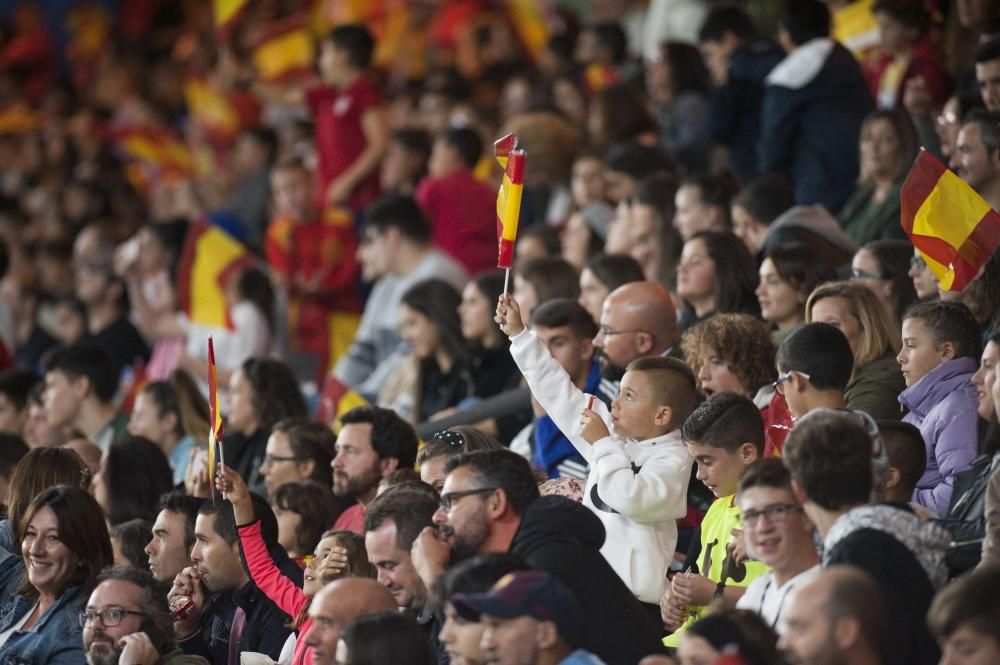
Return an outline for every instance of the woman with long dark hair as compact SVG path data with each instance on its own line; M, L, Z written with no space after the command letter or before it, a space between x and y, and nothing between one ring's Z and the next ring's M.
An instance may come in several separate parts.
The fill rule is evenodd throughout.
M754 292L759 282L755 262L745 244L731 232L717 231L701 231L693 235L685 242L678 268L677 294L684 300L677 328L682 332L698 321L703 320L716 313L746 313L759 316L759 306Z

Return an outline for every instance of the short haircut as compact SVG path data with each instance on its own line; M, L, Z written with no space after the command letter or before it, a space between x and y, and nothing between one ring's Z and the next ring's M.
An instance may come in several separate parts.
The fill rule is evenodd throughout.
M421 625L411 616L393 611L384 611L364 614L345 627L341 634L341 638L349 650L351 662L360 665L374 665L384 663L406 663L410 665L430 665L431 657L425 632Z
M15 468L22 458L29 452L29 448L20 436L4 433L0 433L0 477L9 480L11 477ZM0 497L0 504L6 503L6 497Z
M857 621L862 636L871 647L878 648L883 642L888 624L888 608L885 597L877 580L866 571L858 567L843 565L835 565L825 568L824 573L830 577L830 589L825 605L825 612L831 623L846 617L852 617Z
M736 453L744 443L750 443L756 448L759 457L763 455L765 437L763 421L759 410L751 400L742 395L731 392L722 392L713 395L697 407L683 423L682 432L684 442L724 449L730 453Z
M682 361L675 358L657 356L636 358L627 365L626 372L638 372L648 375L652 388L652 395L655 406L669 406L673 412L669 426L672 429L677 428L694 410L698 398L696 378L689 366Z
M522 515L531 503L540 496L538 487L530 465L525 458L509 450L483 451L462 454L449 459L444 468L447 474L461 467L467 467L483 486L492 486L503 490L511 507L516 514Z
M185 528L185 549L189 552L195 542L194 529L197 516L202 505L207 501L203 498L190 496L178 491L173 491L162 496L158 507L160 512L167 511L183 516Z
M917 31L922 34L928 29L931 19L930 14L922 2L911 0L877 0L871 8L871 14L884 13L904 26Z
M366 532L377 530L388 520L393 521L396 527L396 544L402 550L409 552L415 540L423 529L433 525L433 516L440 506L435 492L416 491L405 486L400 486L386 491L369 504L365 512L364 527Z
M927 618L930 629L940 641L946 640L961 628L967 628L977 634L991 638L995 648L1000 649L1000 565L994 563L977 568L946 586L933 600Z
M741 207L751 216L762 225L768 226L782 214L795 205L794 190L791 182L785 175L770 173L760 175L748 182L741 192L734 197L732 205Z
M350 410L341 417L341 425L356 424L368 424L372 425L371 438L371 446L380 459L397 458L399 468L414 467L418 445L418 439L414 428L391 409L374 406L361 406Z
M301 516L301 522L295 533L295 551L304 554L313 552L328 527L335 522L341 511L332 491L330 482L322 483L311 480L287 483L278 487L273 498L273 504L277 509L295 513Z
M383 197L371 205L366 211L364 223L365 228L371 228L381 235L391 228L396 228L404 237L417 244L423 245L430 241L431 235L431 224L417 203L412 197L398 194L390 194Z
M753 315L737 313L725 313L715 315L697 323L683 333L681 344L685 359L697 377L703 366L711 361L713 356L722 360L750 394L755 394L761 388L772 383L776 379L775 358L776 351L770 331L765 323Z
M258 126L245 129L241 133L241 138L245 137L250 139L257 143L266 153L265 161L269 165L273 165L277 157L279 149L279 141L277 133L274 129L266 126Z
M437 603L441 605L449 601L454 593L483 593L490 590L494 584L506 575L517 571L528 570L529 566L519 555L508 552L477 555L457 563L447 569L443 575L438 578L434 586L433 593Z
M910 423L898 421L881 420L877 422L880 435L887 454L889 466L897 469L900 475L902 487L905 493L912 494L926 469L926 457L927 453L924 440L919 429Z
M375 46L374 40L370 32L362 23L341 25L332 29L327 38L336 50L342 50L348 53L349 60L352 66L359 69L364 69L370 66Z
M969 112L963 121L963 125L972 124L977 124L980 128L980 134L981 140L989 155L1000 149L1000 113L996 112L991 112L985 109L979 108L975 108Z
M866 503L870 498L873 484L872 457L873 445L872 438L859 421L848 412L828 409L818 409L801 418L790 433L783 447L783 459L793 478L801 487L808 500L828 510L838 510Z
M727 228L731 227L731 204L737 190L737 184L734 178L727 173L719 174L700 173L689 176L683 179L680 184L681 187L690 187L698 190L700 201L705 205L714 207L718 209L723 223Z
M32 389L41 381L40 377L33 371L17 369L10 369L0 372L0 394L4 395L12 404L17 411L22 411L28 404L28 399Z
M540 305L532 311L531 321L532 327L555 328L566 326L580 339L592 339L598 333L598 327L589 312L576 301L568 298L556 298Z
M457 151L462 162L470 169L476 166L483 152L483 143L478 133L473 129L466 127L453 127L447 129L440 134L438 139Z
M700 29L698 39L699 43L722 41L726 34L733 34L741 41L747 41L754 38L757 32L752 18L740 7L723 5L712 9L708 14Z
M976 50L975 55L975 63L980 64L992 61L1000 58L1000 38L995 37L980 44Z
M294 417L282 420L276 423L272 429L272 433L279 432L286 435L293 456L301 459L314 461L314 470L309 479L323 485L330 486L332 481L331 462L336 453L336 437L328 425L301 417Z
M97 577L97 584L107 581L119 581L128 583L138 587L141 591L138 603L140 611L145 615L138 631L146 633L159 654L168 654L176 648L174 635L173 620L169 610L165 594L151 573L147 570L131 566L114 565L103 569Z
M84 342L67 347L55 348L44 356L43 365L45 372L62 372L71 382L86 377L95 396L101 403L108 403L112 401L118 388L118 377L115 369L116 365L106 349L93 343Z
M741 474L737 488L737 495L752 488L761 488L785 490L791 493L792 489L791 475L788 469L779 458L768 458L761 460L747 467Z
M516 274L534 288L540 305L557 298L577 299L580 295L578 270L571 264L561 257L546 257L532 260L522 265L516 270Z
M405 151L418 154L423 156L425 160L429 155L432 148L431 139L428 133L421 129L399 129L394 131L391 137L391 142L395 143L402 147Z
M213 529L227 544L232 545L238 541L239 537L232 505L228 500L217 498L215 502L205 501L199 509L198 514L206 516L214 516ZM266 546L270 549L278 545L278 527L276 518L273 511L268 503L263 497L251 492L250 495L253 506L255 518L261 522L261 533Z
M956 358L968 357L978 360L981 352L981 334L979 325L972 313L964 303L952 301L933 301L916 304L906 310L902 320L913 319L920 320L930 333L936 348L947 342L953 343Z
M824 256L818 249L811 245L796 242L776 245L767 251L765 258L770 258L779 277L800 293L804 301L812 291L822 283L835 280L838 276L835 267L826 262Z
M618 64L624 62L627 55L627 37L619 22L609 21L595 24L584 30L593 33L600 46L610 51L613 64Z
M621 254L599 254L592 257L585 265L585 269L589 269L593 274L610 292L627 283L644 281L645 277L641 267L635 259L629 255Z
M778 349L776 357L776 364L780 372L789 372L794 371L807 376L812 386L819 390L838 390L843 393L851 378L853 370L853 354L848 341L841 330L829 324L823 323L808 323L794 330L782 343Z
M131 566L143 569L148 568L148 556L143 549L150 541L152 530L152 523L146 519L137 518L112 526L109 532L112 541L118 541L120 551Z
M784 0L780 19L780 24L787 33L795 45L802 45L813 39L829 37L831 27L831 16L828 7L819 0Z
M446 456L450 457L463 453L473 452L481 450L499 450L505 447L492 435L484 432L472 426L455 426L434 434L424 445L418 453L416 461L418 466L438 457Z

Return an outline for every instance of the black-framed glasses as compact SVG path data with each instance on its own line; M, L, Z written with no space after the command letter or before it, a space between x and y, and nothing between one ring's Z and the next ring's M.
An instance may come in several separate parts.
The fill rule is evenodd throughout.
M144 617L148 615L142 612L127 610L123 608L109 608L102 611L85 611L78 614L80 626L84 627L99 618L105 627L113 627L118 626L127 615L134 615Z
M449 513L457 501L462 498L479 494L486 494L496 491L498 487L483 487L474 489L451 492L442 494L439 501L441 509Z
M263 466L270 466L277 462L296 461L304 459L302 456L284 456L265 454L263 461Z
M606 327L600 327L598 331L598 336L609 337L627 334L651 334L646 331L639 329L617 330L617 331L609 329Z
M784 384L790 380L793 374L797 374L808 381L812 378L808 373L793 371L787 373L779 376L771 385L777 394L784 396Z
M852 278L857 279L865 279L886 280L892 277L884 274L875 273L855 268L852 268L851 273Z
M789 513L801 511L802 507L798 504L790 503L770 504L761 510L748 510L741 513L741 520L744 526L754 526L762 516L770 523L775 524L780 523L784 521Z

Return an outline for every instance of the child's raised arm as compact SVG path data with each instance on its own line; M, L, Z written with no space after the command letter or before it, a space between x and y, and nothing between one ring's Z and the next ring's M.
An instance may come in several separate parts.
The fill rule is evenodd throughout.
M495 320L505 334L509 337L513 337L519 334L525 329L525 325L522 319L519 305L512 295L504 293L500 295L496 312Z

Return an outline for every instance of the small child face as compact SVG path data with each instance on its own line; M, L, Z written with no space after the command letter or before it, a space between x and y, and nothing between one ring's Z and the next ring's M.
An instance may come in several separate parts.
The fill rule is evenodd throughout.
M717 497L729 496L735 494L739 478L744 469L746 464L740 452L731 453L722 448L691 442L686 442L689 451L695 459L697 464L697 478Z
M664 405L656 404L651 378L643 372L630 371L625 373L621 381L619 395L611 404L611 418L614 430L620 436L643 440L664 434L669 422L662 422Z

